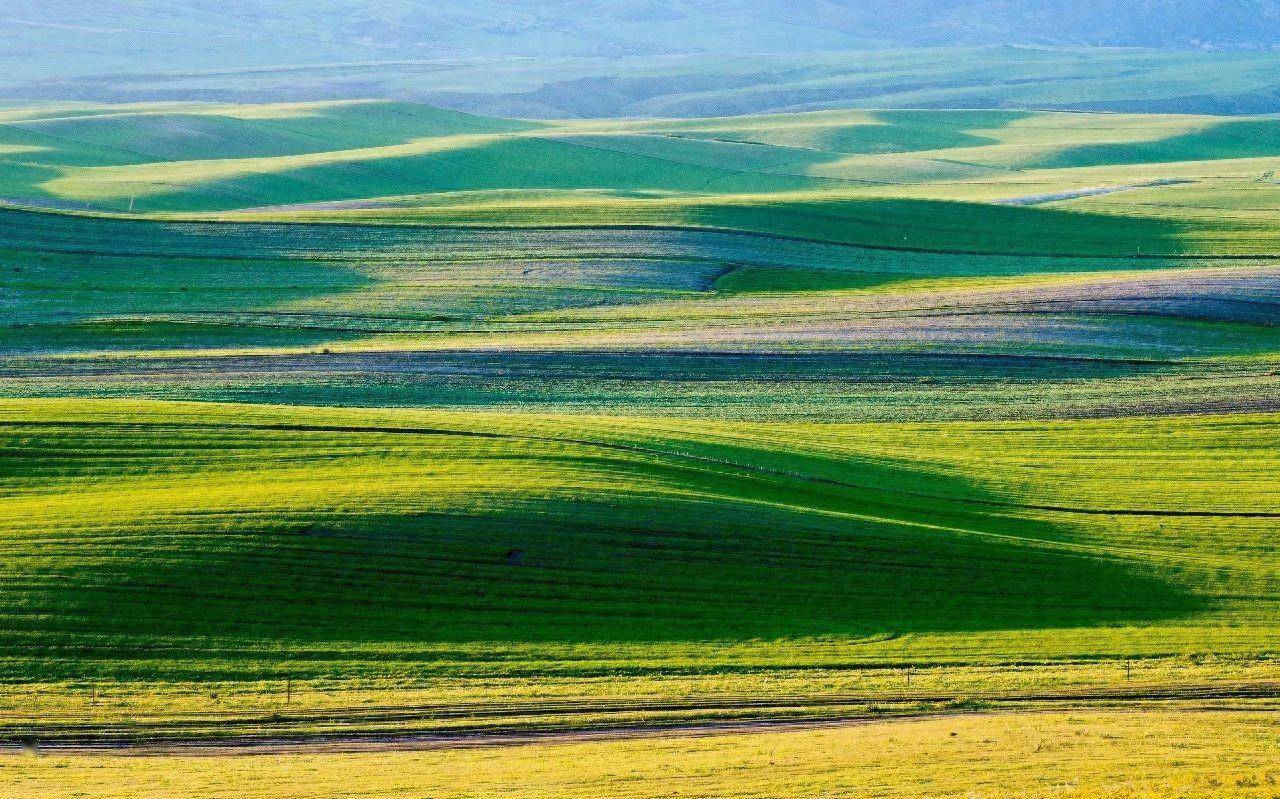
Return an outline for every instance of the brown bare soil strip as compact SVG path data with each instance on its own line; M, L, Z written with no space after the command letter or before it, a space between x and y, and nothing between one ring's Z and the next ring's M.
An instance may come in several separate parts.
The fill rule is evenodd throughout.
M1095 707L1140 711L1154 705L1175 705L1184 710L1251 710L1275 712L1280 705L1280 683L1258 682L993 694L904 693L894 696L841 696L573 703L506 703L462 706L434 705L330 710L323 713L274 713L268 716L197 717L133 726L87 722L39 729L0 729L0 753L40 751L151 754L170 752L224 754L457 748L549 742L669 736L692 736L878 722L980 713L1067 710Z

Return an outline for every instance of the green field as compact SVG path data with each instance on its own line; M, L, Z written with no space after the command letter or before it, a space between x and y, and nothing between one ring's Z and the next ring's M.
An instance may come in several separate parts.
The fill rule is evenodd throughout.
M1280 677L1280 248L1280 118L987 111L833 111L719 118L510 121L398 102L331 102L300 105L14 105L0 115L0 734L53 745L514 735L846 719L926 729L941 764L952 726L1008 731L1050 710L1062 747L1074 714L1118 705L1215 741L1239 796L1262 796L1277 776L1247 756L1257 709L1270 709ZM1135 745L1097 761L1067 796L1203 794L1221 774L1151 774L1117 794L1098 775L1148 746L1126 715L1089 719ZM766 733L704 740L708 757L750 758L783 746L805 762L860 729ZM0 771L13 790L52 795L53 768L88 769L79 785L148 778L148 759L94 766L74 754L26 776ZM256 773L231 756L211 784L153 784L153 795L241 795ZM912 795L886 771L878 792L815 766L802 794ZM467 755L455 763L382 753L388 769L471 769L479 783L504 779ZM778 784L687 783L703 790L772 797ZM647 758L643 744L610 739L591 758ZM1205 708L1232 709L1231 730L1204 734ZM995 774L990 795L1049 790ZM296 763L330 781L339 763ZM942 775L936 795L964 795Z

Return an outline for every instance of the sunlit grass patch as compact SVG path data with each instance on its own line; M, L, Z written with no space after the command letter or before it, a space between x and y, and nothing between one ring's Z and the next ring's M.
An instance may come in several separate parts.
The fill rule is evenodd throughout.
M444 751L289 752L271 757L162 755L127 757L95 754L6 757L0 764L0 785L16 793L34 793L54 799L83 795L211 798L232 796L387 797L423 792L436 796L596 797L604 790L612 796L641 798L727 796L787 799L839 795L878 797L1102 797L1271 797L1280 777L1271 753L1280 742L1274 722L1265 714L1235 713L1081 711L1069 713L973 716L812 729L487 747Z

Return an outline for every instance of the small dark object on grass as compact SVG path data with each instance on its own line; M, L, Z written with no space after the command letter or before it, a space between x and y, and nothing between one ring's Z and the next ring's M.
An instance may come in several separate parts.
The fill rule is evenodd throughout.
M523 564L526 553L524 549L512 548L507 551L505 555L505 561L508 566L517 566Z

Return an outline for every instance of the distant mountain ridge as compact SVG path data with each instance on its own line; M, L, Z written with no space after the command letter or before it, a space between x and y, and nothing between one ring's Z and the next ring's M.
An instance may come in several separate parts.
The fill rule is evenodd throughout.
M896 0L365 0L9 0L0 6L0 99L126 102L152 100L263 102L372 97L410 100L492 115L527 117L729 114L839 107L1020 108L1246 114L1280 113L1280 0Z
M50 54L70 56L49 73L109 64L118 71L224 68L235 65L309 63L319 59L344 60L502 55L539 56L624 56L697 53L790 52L911 47L1006 45L1141 47L1176 49L1270 50L1280 48L1280 0L894 0L587 0L329 0L323 3L266 0L9 0L0 11L0 54L29 56L28 72Z

